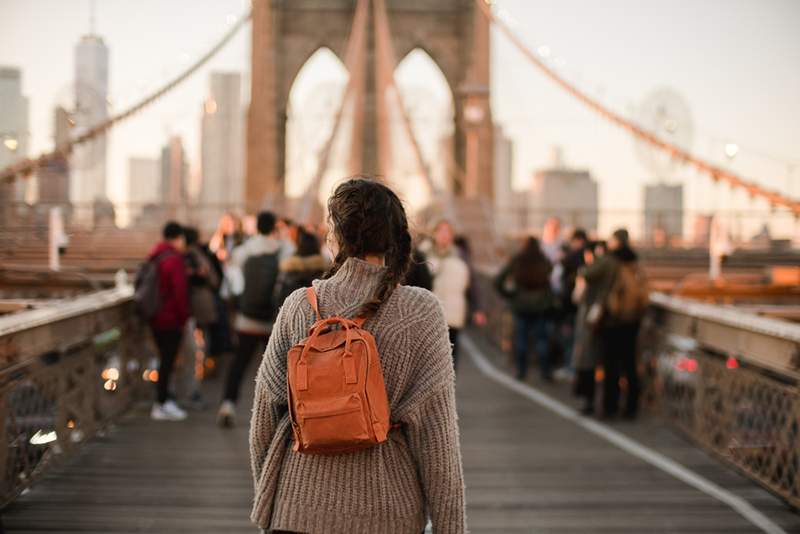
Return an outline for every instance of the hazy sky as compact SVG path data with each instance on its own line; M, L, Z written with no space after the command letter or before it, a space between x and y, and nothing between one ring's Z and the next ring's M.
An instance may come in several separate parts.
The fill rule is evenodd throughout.
M794 183L789 183L786 162L800 162L800 1L793 0L497 0L531 47L547 46L565 74L621 112L635 113L635 106L653 89L666 86L681 94L690 107L694 128L694 150L705 157L721 162L724 142L735 141L743 150L731 164L734 170L800 197L800 165L794 170ZM640 207L641 185L654 178L639 162L627 135L592 114L529 66L501 35L493 34L493 114L515 141L515 181L522 186L532 170L547 164L551 145L561 145L569 164L591 168L601 185L602 207L632 209ZM110 48L110 96L117 111L180 69L183 62L200 54L226 30L226 17L242 13L247 2L241 0L97 0L97 29ZM31 99L31 139L34 152L50 147L53 104L67 99L73 74L74 45L89 27L89 0L0 0L0 64L22 67L24 93ZM169 133L182 134L193 162L198 160L200 110L210 70L243 70L249 60L249 34L246 30L192 80L153 107L114 130L110 144L109 167L112 197L119 195L127 173L128 156L155 156ZM673 177L686 181L688 208L764 208L712 185L689 170ZM314 79L324 79L327 73L323 67Z

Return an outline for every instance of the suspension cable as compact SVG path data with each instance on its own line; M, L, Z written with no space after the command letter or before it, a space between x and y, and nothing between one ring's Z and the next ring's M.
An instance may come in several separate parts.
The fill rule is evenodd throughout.
M245 24L250 20L251 10L245 13L234 24L213 47L176 77L157 90L123 111L94 126L84 133L57 146L53 151L44 153L34 158L27 158L0 170L0 182L12 182L18 177L28 177L39 168L45 166L54 161L60 160L68 157L76 146L83 144L105 134L115 126L153 103L171 91L195 73L229 43Z
M527 59L545 75L568 93L607 120L623 128L636 138L668 154L673 158L693 166L700 172L709 176L715 181L722 181L733 187L744 189L750 196L763 198L773 206L788 208L796 217L800 217L800 202L776 191L770 190L711 163L670 142L664 140L611 110L564 78L552 69L533 52L506 23L495 15L491 9L491 0L475 0L476 4L488 21L496 26Z
M443 197L446 215L448 219L455 219L455 213L451 196L448 191L442 191L433 180L424 159L422 151L413 129L412 123L394 75L397 64L386 7L384 0L373 0L375 7L375 28L377 67L380 84L394 102L395 106L399 109L404 132L412 144L416 166L423 177L433 197ZM385 106L383 91L379 91L379 105Z
M368 15L368 0L358 0L354 15L352 29L347 44L345 55L345 66L349 73L349 78L338 108L334 117L334 122L330 133L320 153L316 171L302 198L299 214L299 221L306 221L311 215L314 200L318 195L322 180L329 166L330 158L334 142L341 127L345 109L349 105L358 107L363 103L357 96L363 92L366 29ZM359 110L355 109L354 115L359 116Z

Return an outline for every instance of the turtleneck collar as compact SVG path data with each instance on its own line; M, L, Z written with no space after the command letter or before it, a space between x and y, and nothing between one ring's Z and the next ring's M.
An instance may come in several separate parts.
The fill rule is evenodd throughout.
M315 281L314 285L318 292L321 306L325 315L340 314L347 316L354 312L365 302L372 299L381 279L387 268L383 266L373 264L360 259L351 257L347 259L339 269L330 279Z

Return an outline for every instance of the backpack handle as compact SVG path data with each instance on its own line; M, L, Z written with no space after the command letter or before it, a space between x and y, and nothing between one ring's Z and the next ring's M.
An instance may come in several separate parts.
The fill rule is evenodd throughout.
M313 287L306 287L306 297L308 301L315 313L317 322L324 321L319 309L318 298ZM363 326L366 321L366 317L358 317L348 321L353 322L358 329L363 328ZM335 319L331 322L325 321L325 324L345 324L341 319Z

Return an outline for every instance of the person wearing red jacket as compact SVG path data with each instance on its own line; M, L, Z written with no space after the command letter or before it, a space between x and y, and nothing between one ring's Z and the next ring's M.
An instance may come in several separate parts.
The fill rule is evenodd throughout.
M163 240L156 245L149 255L149 260L157 263L159 284L160 305L150 324L160 357L157 385L157 398L151 412L151 418L157 420L183 420L188 415L169 396L169 384L176 358L181 345L184 328L190 314L187 271L183 256L186 246L183 228L176 222L170 221L163 228Z

